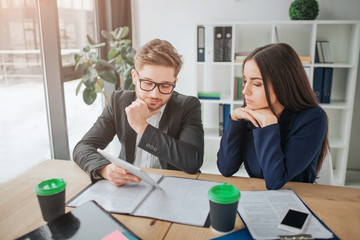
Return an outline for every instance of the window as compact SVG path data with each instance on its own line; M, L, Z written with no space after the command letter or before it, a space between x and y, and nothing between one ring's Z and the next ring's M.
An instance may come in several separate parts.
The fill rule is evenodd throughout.
M59 28L60 34L62 62L63 67L71 66L72 70L75 64L74 57L74 53L88 44L86 36L88 35L95 39L95 23L94 0L59 0L58 4ZM103 108L102 98L100 94L95 102L90 106L85 104L82 98L83 87L76 97L75 92L77 86L81 80L79 79L72 80L64 82L64 93L69 145L70 153L70 157L72 160L72 151L76 144L91 127L101 113Z
M58 6L59 26L60 36L62 55L62 65L65 66L74 65L74 53L78 52L79 49L83 47L87 44L87 40L86 36L89 35L94 39L95 27L94 20L95 22L94 4L94 0L58 0Z
M2 0L0 3L0 31L1 35L0 54L0 109L1 115L0 122L0 130L1 134L0 145L0 183L20 173L39 162L50 158L48 126L47 122L43 78L41 66L38 13L35 5L31 3L36 1L22 1Z

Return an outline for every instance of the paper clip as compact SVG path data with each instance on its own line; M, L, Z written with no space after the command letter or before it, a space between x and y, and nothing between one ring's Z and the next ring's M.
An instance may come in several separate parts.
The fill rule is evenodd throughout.
M305 240L310 240L315 239L311 236L313 235L307 234L300 234L298 235L280 235L280 240L303 240L307 239Z

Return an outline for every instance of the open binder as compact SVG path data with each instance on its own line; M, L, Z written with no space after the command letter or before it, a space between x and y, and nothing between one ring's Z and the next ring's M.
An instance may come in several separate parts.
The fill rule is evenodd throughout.
M218 184L217 182L190 179L174 177L169 177L157 174L148 174L160 185L161 189L155 187L144 182L136 183L127 183L120 187L116 187L106 180L102 180L91 184L83 190L68 202L66 206L76 207L90 200L95 200L104 208L108 211L114 213L128 214L130 215L148 217L185 224L197 226L206 226L210 208L207 193L210 188Z

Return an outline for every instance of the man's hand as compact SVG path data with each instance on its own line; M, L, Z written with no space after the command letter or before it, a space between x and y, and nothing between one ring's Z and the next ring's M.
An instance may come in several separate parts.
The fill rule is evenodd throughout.
M142 99L138 99L134 101L133 100L132 104L125 108L125 111L127 115L127 119L130 125L137 133L137 134L141 136L145 130L148 124L146 120L150 117L158 112L158 110L153 111L149 110L147 103Z
M127 173L126 169L124 169L112 163L111 164L105 165L102 169L98 170L98 174L99 174L104 178L108 180L111 183L116 186L120 186L128 182L141 182L141 179L131 174Z

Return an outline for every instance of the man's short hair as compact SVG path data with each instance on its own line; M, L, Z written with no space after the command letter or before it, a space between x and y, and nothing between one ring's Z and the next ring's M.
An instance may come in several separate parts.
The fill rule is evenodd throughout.
M135 68L138 70L142 69L143 66L147 64L152 65L157 65L169 67L173 67L175 71L173 72L176 78L183 64L182 60L182 56L178 54L176 49L166 40L154 39L147 43L143 46L138 49L134 58L135 62Z

